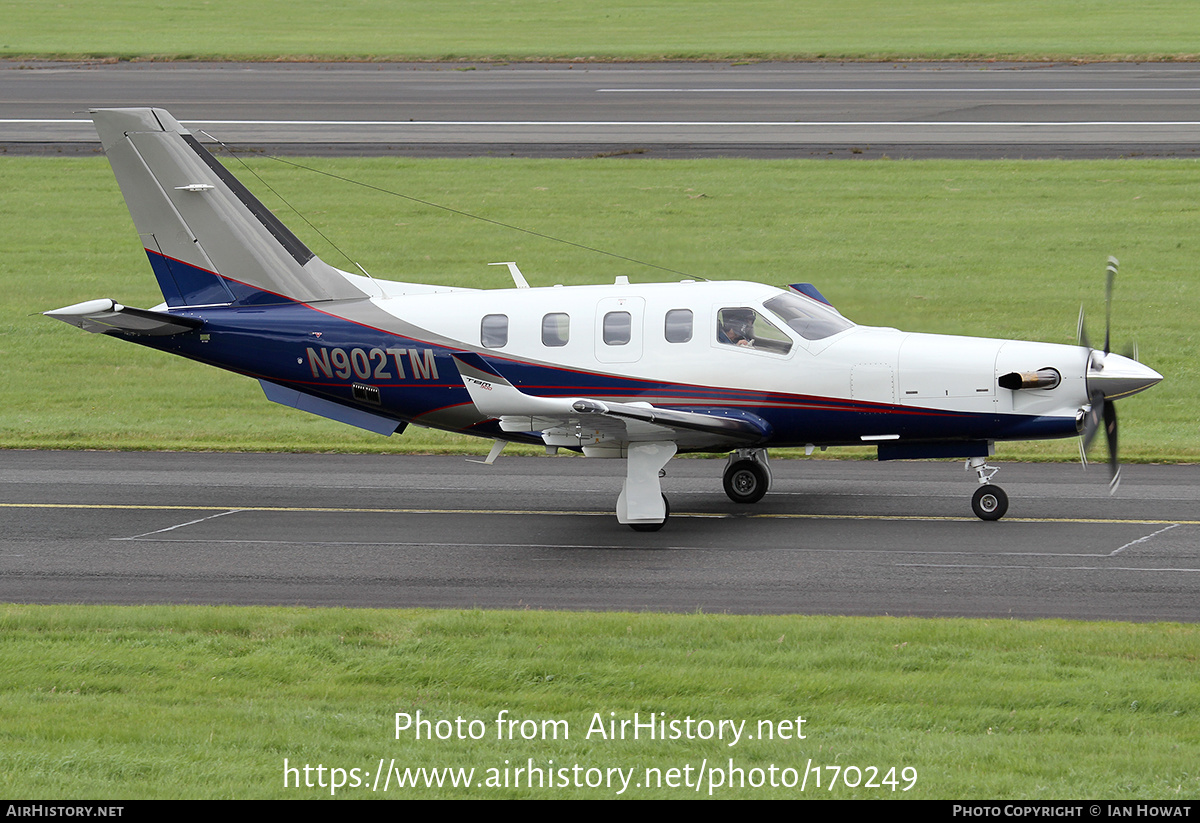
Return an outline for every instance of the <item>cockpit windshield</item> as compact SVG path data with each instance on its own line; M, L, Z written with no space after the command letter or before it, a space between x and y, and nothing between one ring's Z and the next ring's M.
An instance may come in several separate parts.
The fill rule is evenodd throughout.
M807 340L820 340L853 327L854 324L833 310L813 300L791 293L786 292L766 301L763 305L780 319L789 327Z

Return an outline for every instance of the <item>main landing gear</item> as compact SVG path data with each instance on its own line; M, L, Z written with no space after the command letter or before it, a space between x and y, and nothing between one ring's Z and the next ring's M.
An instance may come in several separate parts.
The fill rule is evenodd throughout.
M974 514L981 519L987 521L993 521L1001 519L1008 510L1008 496L999 486L991 484L990 480L999 471L996 467L987 466L987 457L972 457L967 460L966 470L975 470L979 478L980 485L972 496L971 506Z
M627 477L618 500L617 511L618 521L640 532L655 532L663 527L670 514L670 506L658 483L666 464L675 454L676 448L673 442L632 443L627 450ZM759 501L767 492L771 483L771 476L766 449L740 449L729 455L724 472L723 480L726 493L735 503L750 504Z
M629 523L630 527L635 531L642 532L656 532L662 529L670 515L670 505L668 500L663 493L662 498L664 509L663 519L661 522L639 523Z
M766 449L740 449L729 456L723 475L723 483L726 494L734 503L747 504L757 503L766 493L771 483L771 475L768 463L768 457Z
M626 478L617 501L617 521L639 532L652 532L660 530L668 519L670 512L666 497L661 491L660 480L666 465L675 454L678 446L672 441L655 442L636 442L629 445L626 451Z

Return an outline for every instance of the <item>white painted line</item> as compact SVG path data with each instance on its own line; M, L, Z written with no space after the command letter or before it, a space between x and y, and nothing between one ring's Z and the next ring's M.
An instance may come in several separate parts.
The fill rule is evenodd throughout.
M195 543L231 545L325 546L377 547L427 548L432 549L458 548L473 549L554 549L558 550L605 549L628 551L631 546L627 543L605 544L574 544L558 543L548 544L445 541L441 542L367 541L305 541L250 539L228 539L172 538L161 541L171 543ZM691 546L662 546L654 545L653 553L669 551L708 552L725 552L731 549ZM112 538L119 540L128 540L136 538Z
M1129 91L1135 94L1169 94L1173 92L1197 92L1200 88L1185 88L1145 89L1138 86L1097 86L1093 88L1041 88L1037 86L1014 86L1010 88L992 88L932 89L924 89L917 86L894 88L887 87L858 89L810 88L777 89L728 86L728 88L688 89L644 89L632 88L596 89L596 94L625 95L673 95L734 94L757 95L783 94L790 95L841 95L910 94L914 95L995 94L1011 95L1032 94L1081 94L1111 94L1115 92Z
M629 544L543 544L451 541L434 542L424 541L362 541L268 539L256 538L195 538L183 537L157 538L140 536L132 538L111 538L115 540L141 540L168 543L192 543L242 545L319 546L374 546L420 548L541 548L564 549L630 549ZM989 552L900 549L820 548L793 546L734 548L720 546L668 545L653 547L655 551L678 551L723 553L748 551L822 555L896 555L950 557L961 556L968 557L1035 558L1102 559L1112 556L1105 554L1046 552ZM1025 564L997 564L991 565L952 563L943 564L923 563L894 563L890 565L907 567L1008 569L1039 568L1075 568L1071 567L1047 567ZM671 517L700 517L704 515L677 515L673 512ZM597 512L592 514L611 518L613 514ZM978 523L977 518L964 518L963 522ZM1106 565L1081 568L1107 569ZM720 516L732 520L732 515Z
M1157 572L1200 572L1200 568L1182 568L1174 567L1152 568L1104 566L1070 566L1064 567L1024 565L977 565L955 564L893 564L904 567L996 570L1001 569L1005 570L1020 569L1044 571L1076 571L1080 570L1093 571Z
M234 509L205 517L181 523L161 529L140 534L129 537L109 538L113 540L138 540L149 536L171 531L235 513L244 510Z
M438 127L449 126L516 127L540 128L561 126L576 127L755 127L784 127L795 128L820 127L905 126L935 128L943 128L947 126L996 128L1002 126L1035 127L1154 126L1200 126L1200 121L911 121L628 121L596 121L588 120L566 121L451 121L304 121L298 120L266 121L204 120L182 122L209 125L266 125L384 127Z
M1113 551L1110 556L1114 556L1121 552L1125 549L1149 540L1158 535L1175 528L1180 524L1176 523L1165 527L1143 537L1130 542Z
M1051 127L1056 128L1114 126L1200 126L1200 121L1008 121L1002 120L980 121L688 121L532 121L480 121L476 120L416 121L408 120L366 121L310 120L187 120L184 124L212 126L282 126L403 127L507 127L540 128L564 126L571 127L777 127L798 128L821 127L861 127L882 126L924 128L965 127L995 128L1002 127ZM0 124L91 124L90 120L44 119L0 119Z
M0 503L0 509L50 509L172 511L218 511L216 514L145 534L150 535L233 513L338 513L372 515L418 514L423 515L548 516L583 516L612 517L612 511L533 510L525 509L465 509L249 506L232 509L225 507L191 505L85 504L55 503ZM966 515L859 515L839 513L676 512L671 517L703 519L761 519L784 520L920 522L951 522L978 523L977 518ZM1021 525L1046 524L1122 525L1159 525L1172 522L1164 519L1009 517L1004 520L1005 524ZM1200 525L1200 520L1175 520L1172 525ZM1063 556L1087 556L1106 557L1112 554L1063 553ZM923 554L931 552L904 550L910 554ZM942 554L973 553L969 552L932 552ZM1043 552L1035 552L1033 556L1049 556ZM135 539L143 535L131 537L114 539ZM835 549L839 552L856 550ZM870 551L895 551L889 549L877 550Z

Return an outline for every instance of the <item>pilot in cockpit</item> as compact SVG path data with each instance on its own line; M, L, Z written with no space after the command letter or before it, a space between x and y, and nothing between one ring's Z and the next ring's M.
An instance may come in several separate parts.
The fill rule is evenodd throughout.
M720 323L718 336L719 342L727 344L748 347L753 347L755 339L754 330L756 315L752 310L744 309L728 309L720 311Z

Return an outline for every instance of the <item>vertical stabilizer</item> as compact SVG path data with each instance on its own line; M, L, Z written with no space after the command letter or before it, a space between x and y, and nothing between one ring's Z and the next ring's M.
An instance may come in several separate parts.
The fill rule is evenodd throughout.
M320 260L164 109L93 109L93 121L169 307L221 304L264 304L293 301L310 302L366 296L337 270Z

